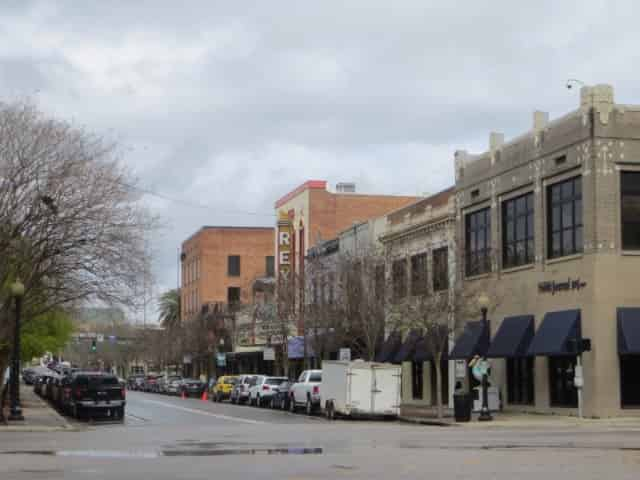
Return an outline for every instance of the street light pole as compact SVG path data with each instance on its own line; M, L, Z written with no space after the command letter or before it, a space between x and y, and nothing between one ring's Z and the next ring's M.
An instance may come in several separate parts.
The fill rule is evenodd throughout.
M16 317L15 321L14 338L11 378L10 414L8 418L11 421L23 421L24 417L22 413L19 388L20 388L20 337L21 303L24 292L24 286L18 278L11 286L11 294L15 299Z
M482 403L480 415L478 419L480 421L492 421L493 418L490 412L488 398L488 389L489 385L488 378L488 372L486 368L485 369L482 376ZM483 294L479 298L478 302L481 310L483 331L486 336L485 342L483 342L486 349L488 348L490 340L490 334L489 325L487 317L488 311L488 307L490 300L487 296ZM483 361L486 362L486 350L483 353Z

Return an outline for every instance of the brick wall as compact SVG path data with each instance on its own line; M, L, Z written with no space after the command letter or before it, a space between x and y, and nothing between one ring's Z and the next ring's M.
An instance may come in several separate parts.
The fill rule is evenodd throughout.
M183 244L184 253L182 291L183 319L187 318L197 311L202 304L214 302L227 302L228 287L240 287L241 303L251 302L251 285L256 278L266 276L266 256L274 256L274 237L275 233L273 228L261 228L205 227ZM240 255L240 276L228 276L228 259L230 255ZM197 291L196 309L189 309L189 295L193 295ZM186 274L191 265L200 263L196 270L197 278L193 279L193 275Z

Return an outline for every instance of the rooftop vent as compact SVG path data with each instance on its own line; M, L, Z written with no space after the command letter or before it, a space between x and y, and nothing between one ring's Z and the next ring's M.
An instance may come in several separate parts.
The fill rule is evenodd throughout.
M336 192L339 193L355 193L356 191L356 184L352 182L341 182L336 184Z

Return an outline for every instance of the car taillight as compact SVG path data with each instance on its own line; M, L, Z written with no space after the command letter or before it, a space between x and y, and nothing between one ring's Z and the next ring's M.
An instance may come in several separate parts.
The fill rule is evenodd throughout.
M271 389L270 388L268 385L263 385L262 389L263 391L267 391Z
M121 390L122 399L125 399L126 397L126 388L123 387Z
M87 391L78 387L75 391L75 397L79 399L83 397L83 394Z
M65 398L69 398L71 395L72 389L70 388L64 388L63 392L65 397Z
M314 395L315 394L319 394L320 393L319 390L319 386L314 386L312 391Z

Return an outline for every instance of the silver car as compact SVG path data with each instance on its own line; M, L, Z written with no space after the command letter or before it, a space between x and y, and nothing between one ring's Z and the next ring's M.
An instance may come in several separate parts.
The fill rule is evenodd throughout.
M288 381L288 377L257 376L254 384L249 388L249 402L251 405L255 405L259 407L268 406L271 404L271 400L274 395L278 393L280 384Z
M243 403L248 402L249 398L249 390L252 385L255 381L257 377L256 375L241 375L239 378L232 391L230 401L234 404L239 404Z

